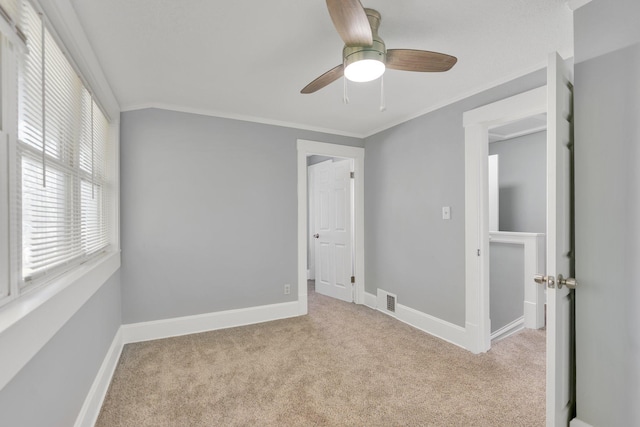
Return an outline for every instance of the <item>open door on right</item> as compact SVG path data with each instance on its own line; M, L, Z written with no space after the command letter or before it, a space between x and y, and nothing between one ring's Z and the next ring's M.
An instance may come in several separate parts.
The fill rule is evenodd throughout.
M574 291L576 284L574 277L575 267L573 199L574 195L573 168L573 91L571 67L556 53L549 55L547 82L547 113L547 223L546 274L535 276L535 281L547 286L547 345L546 418L548 427L566 427L575 414Z

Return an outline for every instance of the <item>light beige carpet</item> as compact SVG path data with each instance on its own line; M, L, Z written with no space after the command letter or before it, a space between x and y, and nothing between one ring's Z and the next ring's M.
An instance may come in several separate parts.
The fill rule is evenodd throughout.
M545 339L543 331L525 331L495 344L488 354L476 355L417 330L372 309L342 302L310 292L308 316L230 329L128 345L124 349L97 423L98 427L137 426L465 426L543 426L545 418Z

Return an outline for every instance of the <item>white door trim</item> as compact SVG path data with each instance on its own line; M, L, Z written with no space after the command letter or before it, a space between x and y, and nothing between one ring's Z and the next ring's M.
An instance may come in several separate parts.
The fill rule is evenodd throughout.
M299 314L303 315L308 313L307 300L307 254L308 240L307 207L308 188L307 179L307 157L314 154L332 157L350 158L354 160L355 207L354 211L355 221L354 243L355 253L355 292L354 301L358 304L365 304L364 271L364 148L348 146L298 139L297 143L298 197L298 298Z
M476 354L489 351L491 330L489 315L489 225L488 198L488 128L530 116L547 112L547 99L546 88L544 86L463 113L463 122L465 129L465 285L466 294L465 303L467 349Z

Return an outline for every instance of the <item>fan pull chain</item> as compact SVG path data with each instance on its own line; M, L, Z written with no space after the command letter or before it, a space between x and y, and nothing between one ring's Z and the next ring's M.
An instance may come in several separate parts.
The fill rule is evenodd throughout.
M348 105L349 101L347 89L347 78L345 77L343 77L343 103Z
M383 76L380 77L381 85L381 91L380 108L380 112L382 112L386 111L386 104L384 90L384 80Z

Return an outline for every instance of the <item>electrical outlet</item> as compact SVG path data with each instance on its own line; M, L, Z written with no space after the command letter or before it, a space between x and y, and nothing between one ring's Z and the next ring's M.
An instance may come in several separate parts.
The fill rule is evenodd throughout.
M442 219L445 220L450 220L451 218L451 210L449 206L444 206L446 207L442 207Z
M290 294L291 289L290 284L285 284L284 287L284 294L286 295Z

